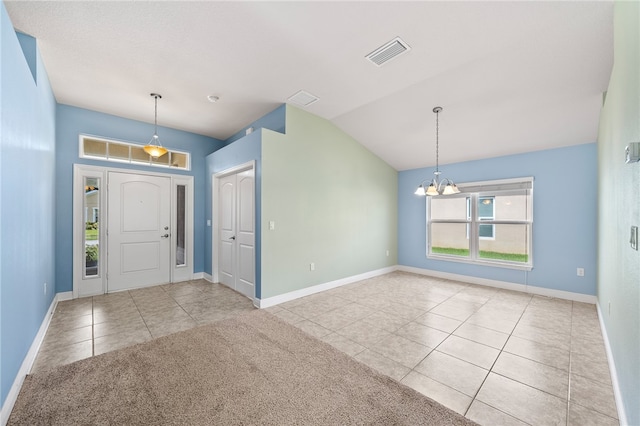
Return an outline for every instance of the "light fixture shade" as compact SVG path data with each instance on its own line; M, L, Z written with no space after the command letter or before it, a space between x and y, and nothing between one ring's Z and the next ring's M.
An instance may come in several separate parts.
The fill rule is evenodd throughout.
M433 183L431 184L430 184L426 192L426 195L432 196L436 196L440 194L439 193L435 185Z
M153 157L156 158L160 157L166 154L168 151L167 149L161 146L149 143L145 146L144 146L143 150L148 154Z
M453 193L456 194L461 192L458 188L454 183L451 184L453 191Z
M446 185L443 192L443 195L450 195L455 194L455 192L452 186L450 183Z
M415 195L424 196L426 194L424 186L421 183L414 193Z

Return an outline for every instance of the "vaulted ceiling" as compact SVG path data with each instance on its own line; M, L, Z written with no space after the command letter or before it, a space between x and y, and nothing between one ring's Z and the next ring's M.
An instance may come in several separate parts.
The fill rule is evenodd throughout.
M4 2L16 29L37 38L57 102L153 123L153 101L150 92L160 93L159 124L225 140L302 89L320 98L305 109L331 121L398 170L435 165L435 105L445 108L440 116L440 164L595 142L603 93L606 89L613 61L612 1L399 2L395 1L315 2L261 2L72 1L8 1ZM411 48L378 68L364 56L398 36ZM207 95L219 96L218 103L208 102Z

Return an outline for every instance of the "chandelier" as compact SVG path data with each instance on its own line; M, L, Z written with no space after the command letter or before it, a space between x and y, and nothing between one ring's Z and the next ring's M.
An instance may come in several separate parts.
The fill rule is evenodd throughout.
M157 158L162 156L168 152L168 150L162 146L157 133L157 109L158 99L163 97L160 94L152 93L149 95L155 98L155 105L154 128L154 133L151 140L144 146L143 150L154 158Z
M441 172L439 170L439 114L443 108L438 106L433 108L433 111L436 115L436 169L434 172L434 177L430 182L427 188L425 189L426 184L429 180L424 180L419 186L415 192L416 195L424 196L425 195L431 196L444 195L450 195L460 193L460 191L452 180L447 178L440 179Z

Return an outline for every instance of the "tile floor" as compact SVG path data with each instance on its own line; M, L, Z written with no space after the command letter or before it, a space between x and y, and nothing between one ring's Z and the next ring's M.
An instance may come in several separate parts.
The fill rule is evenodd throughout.
M58 303L45 338L32 368L32 372L50 368L153 339L165 335L230 317L254 309L252 302L247 298L220 284L211 284L204 280L195 280L187 282L146 288L72 300Z
M619 425L605 351L595 306L399 272L395 272L271 307L268 311L377 370L421 392L448 407L483 425ZM199 280L64 302L59 304L34 366L34 371L73 361L235 315L253 309L249 300L223 286Z

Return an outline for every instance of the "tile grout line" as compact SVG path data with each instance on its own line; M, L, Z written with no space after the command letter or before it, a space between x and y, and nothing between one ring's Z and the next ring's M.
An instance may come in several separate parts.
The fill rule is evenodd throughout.
M133 303L145 326L147 330L147 331L151 337L152 341L154 339L153 335L152 335L148 325L145 319L136 302L135 298L131 295L130 291L127 291L129 294Z
M534 297L530 297L528 302L522 311L516 323L509 334L509 336L505 342L500 350L498 355L492 364L491 368L489 369L487 374L478 388L478 389L472 399L471 403L465 412L464 416L466 417L471 407L476 400L477 396L485 383L488 377L493 371L495 365L502 354L507 343L513 334L518 325L532 301ZM518 420L522 420L518 418L507 413L506 414ZM495 409L504 413L504 412L495 407L492 407Z
M190 319L194 321L197 325L198 323L199 322L188 313L185 309L175 298L172 294L170 294L163 286L163 291L165 291L170 298L182 309L182 311L186 313ZM198 289L196 290L202 294L202 293L203 292Z

